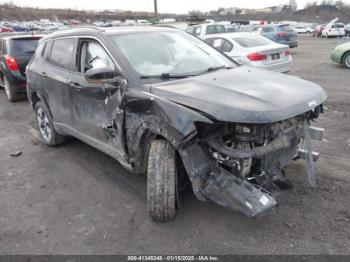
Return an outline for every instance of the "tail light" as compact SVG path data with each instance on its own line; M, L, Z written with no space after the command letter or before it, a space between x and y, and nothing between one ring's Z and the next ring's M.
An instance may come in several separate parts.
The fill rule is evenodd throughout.
M258 53L256 52L257 53L252 53L247 55L247 58L251 61L260 61L265 60L267 59L267 55Z
M19 69L16 59L8 55L6 55L5 58L5 62L8 67L10 71L19 71Z
M277 35L279 37L286 37L288 34L289 33L283 32L278 32Z
M288 50L286 50L284 54L286 55L284 56L290 56L291 54L291 52L289 48Z

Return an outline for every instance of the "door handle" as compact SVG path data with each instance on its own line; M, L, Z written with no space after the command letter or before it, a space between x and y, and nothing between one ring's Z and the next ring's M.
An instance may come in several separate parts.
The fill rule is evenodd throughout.
M83 88L82 87L79 83L75 82L69 82L69 86L71 86L74 90L79 91Z
M41 72L40 75L45 78L47 78L47 76L46 72Z

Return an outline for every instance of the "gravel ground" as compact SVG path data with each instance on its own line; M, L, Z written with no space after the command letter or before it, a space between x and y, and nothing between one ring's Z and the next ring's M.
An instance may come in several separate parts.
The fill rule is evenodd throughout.
M279 207L269 216L256 220L250 220L238 214L210 203L202 203L195 198L190 190L183 192L183 204L175 221L163 224L151 222L148 217L146 203L146 178L140 175L131 175L110 157L75 139L71 139L63 146L52 148L47 147L38 140L34 128L34 114L26 101L11 104L6 101L4 92L0 91L0 254L193 254L197 253L214 254L350 254L350 91L350 72L331 62L329 58L330 51L338 44L345 41L340 39L321 39L303 35L300 39L300 47L292 50L295 66L291 74L313 81L323 86L328 91L327 112L313 125L327 128L327 142L315 145L321 154L316 170L318 182L316 190L311 190L307 184L303 161L291 162L286 171L294 186L293 190L278 192ZM10 154L18 150L23 152L21 156L11 158Z

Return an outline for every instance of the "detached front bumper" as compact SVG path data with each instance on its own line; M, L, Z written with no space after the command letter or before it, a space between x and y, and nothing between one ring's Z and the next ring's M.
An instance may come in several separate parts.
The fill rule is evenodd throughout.
M190 150L184 155L182 151L179 151L184 161L186 168L193 168L194 172L189 173L195 193L200 200L208 199L222 206L239 212L250 218L255 218L260 217L268 213L279 204L273 195L262 186L257 183L252 183L244 177L239 177L232 174L226 169L215 163L210 158L206 158L204 153L196 145L192 145ZM220 154L232 157L236 159L241 158L242 160L250 158L255 158L267 163L261 166L266 169L266 173L270 173L272 179L291 159L305 159L307 167L307 177L311 187L315 186L315 177L313 164L318 158L318 153L312 151L310 139L324 141L324 129L310 127L306 121L293 129L291 128L277 137L268 144L260 147L246 149L229 149L223 146L218 145L213 142L208 143L209 147L220 150ZM188 157L193 155L192 159ZM198 160L198 164L194 163Z

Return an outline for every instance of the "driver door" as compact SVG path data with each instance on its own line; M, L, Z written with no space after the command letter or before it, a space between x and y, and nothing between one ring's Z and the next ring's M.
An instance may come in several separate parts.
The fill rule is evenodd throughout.
M105 89L108 84L103 81L95 81L91 82L86 79L86 72L90 69L103 67L107 67L115 70L115 64L109 55L101 44L95 40L89 39L81 39L79 41L77 65L78 71L69 81L71 104L72 120L73 126L79 137L89 143L103 151L106 147L111 146L108 150L115 150L121 154L123 150L121 144L122 117L117 115L121 100L120 91L122 90L118 89L112 94L106 94Z

